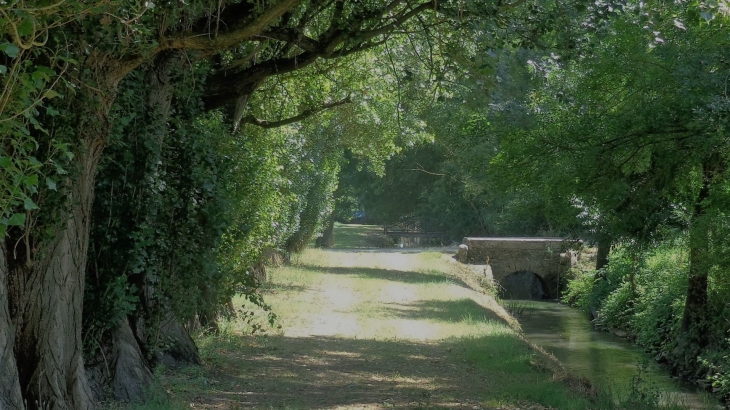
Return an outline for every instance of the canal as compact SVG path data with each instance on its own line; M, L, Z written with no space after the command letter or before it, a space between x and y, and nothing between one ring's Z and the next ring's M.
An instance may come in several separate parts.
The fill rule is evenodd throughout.
M681 403L692 409L711 409L718 408L717 401L707 394L699 391L692 386L673 378L647 354L627 340L607 332L595 330L587 317L583 312L555 302L541 301L506 301L507 305L512 304L520 310L518 318L526 337L557 357L564 365L568 371L587 378L595 384L611 389L619 394L629 394L632 378L640 375L644 382L643 386L652 386L661 392L663 399Z

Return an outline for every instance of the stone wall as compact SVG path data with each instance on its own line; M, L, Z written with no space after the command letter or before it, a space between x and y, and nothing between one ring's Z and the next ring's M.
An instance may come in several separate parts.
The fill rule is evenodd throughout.
M564 240L560 238L481 238L465 237L456 258L470 264L487 265L495 282L500 285L508 275L519 272L531 272L539 276L547 287L546 292L548 297L553 298L557 297L560 282L571 265L573 257L571 253L564 251Z

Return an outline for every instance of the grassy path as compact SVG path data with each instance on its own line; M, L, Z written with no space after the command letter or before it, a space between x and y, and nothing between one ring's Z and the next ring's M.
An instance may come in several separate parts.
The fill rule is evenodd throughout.
M524 343L509 324L511 318L489 297L470 289L446 273L453 268L442 253L355 252L309 250L292 266L274 269L265 292L266 299L280 318L281 329L269 331L267 336L240 336L248 325L243 321L231 322L223 336L199 341L207 366L189 368L165 378L166 387L180 407L228 409L351 409L414 408L499 409L588 408L589 404L555 381L542 363L545 359Z

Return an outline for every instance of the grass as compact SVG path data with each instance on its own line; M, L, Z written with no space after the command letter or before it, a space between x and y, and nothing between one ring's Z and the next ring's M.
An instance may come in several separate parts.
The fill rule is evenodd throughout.
M368 234L375 233L383 233L383 227L375 225L342 224L336 221L335 226L335 236L334 249L341 249L374 248L374 246L367 243L366 239Z
M197 341L206 365L171 372L161 371L160 384L151 393L152 403L137 410L191 408L222 409L371 409L395 408L424 409L458 408L481 409L558 409L618 408L611 397L600 404L601 398L591 387L564 377L554 359L530 344L520 336L519 325L494 299L467 286L459 278L462 274L438 251L416 253L388 252L348 252L311 249L296 259L294 264L272 270L264 292L267 301L279 317L280 328L269 328L267 334L251 336L252 322L266 323L266 312L256 311L251 319L224 322L221 335L199 337ZM244 300L235 300L237 305L252 309Z

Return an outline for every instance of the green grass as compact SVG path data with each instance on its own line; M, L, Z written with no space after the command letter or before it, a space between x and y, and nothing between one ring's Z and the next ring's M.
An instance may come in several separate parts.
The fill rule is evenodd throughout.
M341 249L374 248L374 246L366 241L367 235L373 233L382 233L383 231L382 227L377 225L342 224L335 222L335 232L334 249Z

